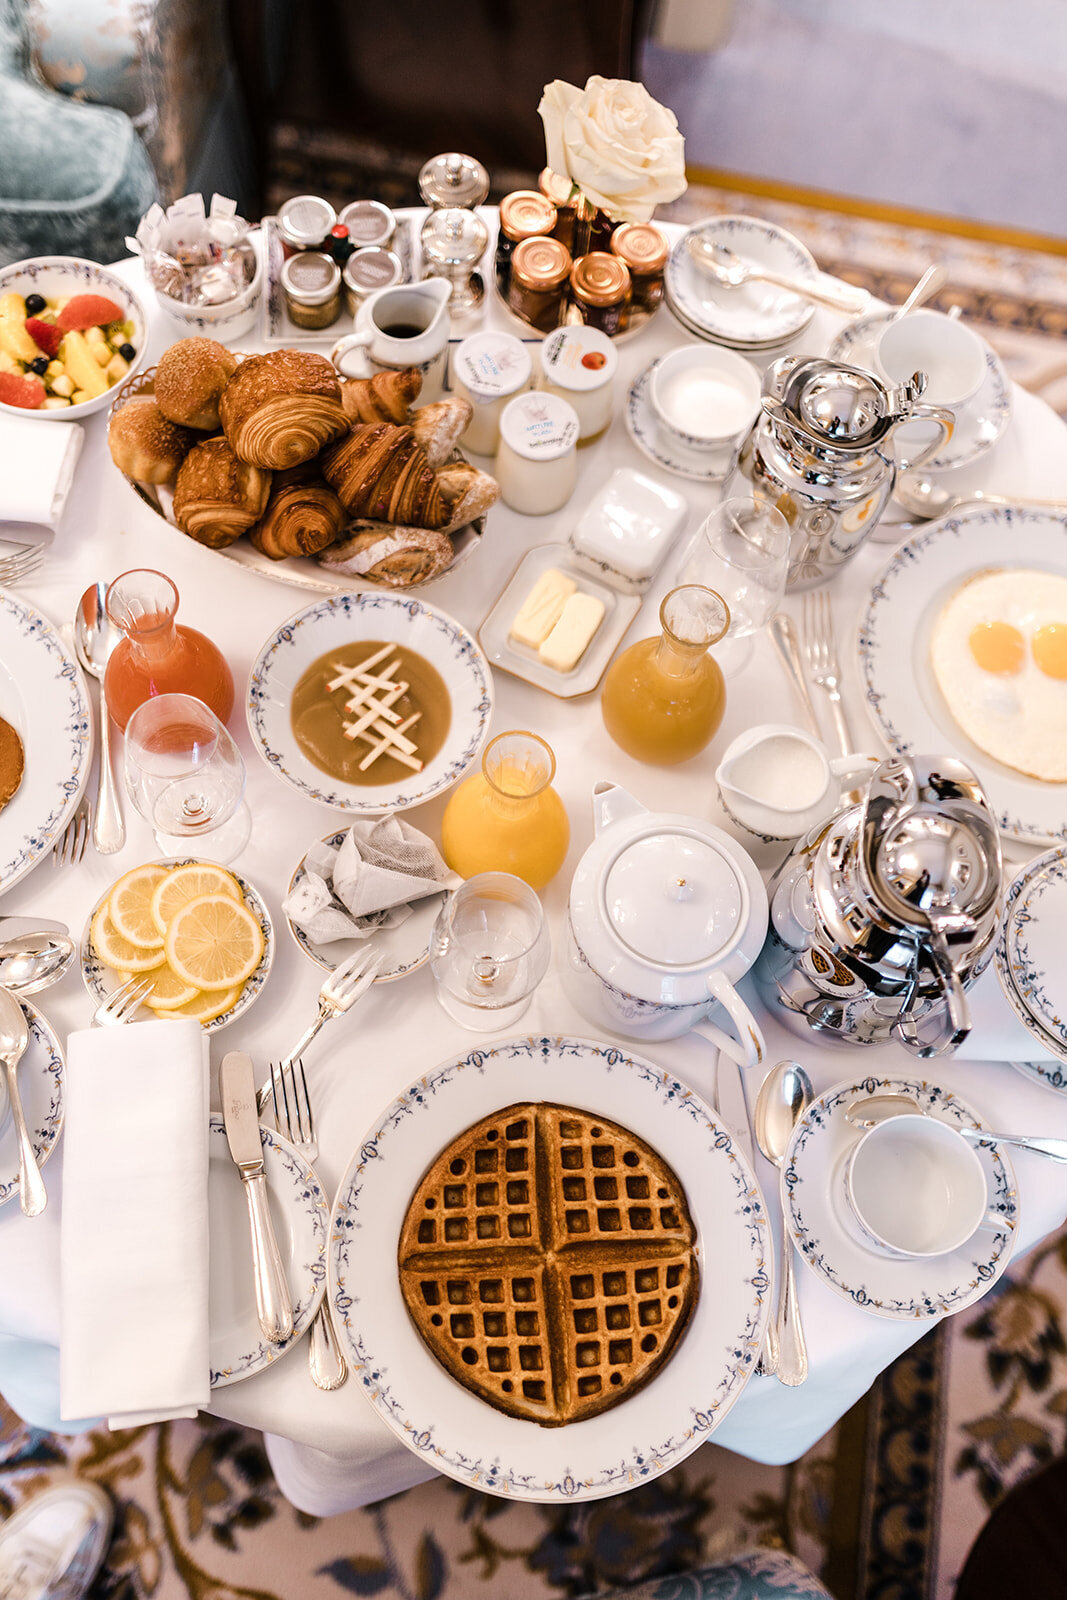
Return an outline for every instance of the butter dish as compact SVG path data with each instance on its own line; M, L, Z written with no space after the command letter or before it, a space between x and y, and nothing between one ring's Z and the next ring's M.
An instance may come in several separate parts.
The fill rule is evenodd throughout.
M638 471L623 467L615 471L586 507L570 535L569 545L574 566L599 576L617 590L638 594L646 593L684 524L689 504L683 495Z

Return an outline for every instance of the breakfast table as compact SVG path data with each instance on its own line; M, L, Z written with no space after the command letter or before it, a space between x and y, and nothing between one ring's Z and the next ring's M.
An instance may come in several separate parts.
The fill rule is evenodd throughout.
M336 812L291 791L263 763L241 710L244 685L263 640L313 597L246 571L170 527L132 492L109 458L103 412L87 420L84 455L46 562L17 592L57 625L71 618L86 585L134 567L156 567L172 577L181 595L179 618L219 644L233 668L239 696L231 727L246 761L253 835L235 865L266 899L278 935L275 963L262 997L212 1047L213 1070L229 1048L249 1051L261 1081L312 1018L322 975L287 934L281 906L292 872L310 844L343 824ZM719 805L713 771L723 749L741 730L765 720L802 724L801 708L767 637L759 635L748 667L729 681L725 723L708 751L676 768L641 765L616 748L603 727L597 692L567 702L497 671L492 730L531 729L549 741L558 762L555 785L570 814L571 842L566 864L543 895L557 959L571 876L593 836L592 787L599 779L616 781L650 809L704 817L741 839L767 877L786 851L742 835ZM313 1387L302 1342L267 1370L215 1392L211 1412L263 1431L281 1489L294 1504L311 1514L330 1514L398 1492L433 1474L433 1452L406 1448L367 1404L358 1371L335 1393ZM331 1195L378 1110L435 1064L472 1048L473 1037L439 1007L425 966L397 982L373 986L350 1015L330 1024L304 1057L318 1126L317 1174ZM424 598L476 632L525 552L566 538L584 504L618 466L634 467L684 493L689 506L685 527L626 636L629 643L656 631L657 612L689 537L722 496L722 485L671 478L640 454L626 431L627 388L650 361L689 338L665 308L633 338L621 340L613 421L604 437L580 452L578 488L562 512L526 517L499 503L490 510L482 544L461 567L436 581ZM799 1296L811 1371L800 1388L753 1376L714 1433L715 1443L758 1461L781 1463L801 1455L863 1394L881 1371L930 1326L930 1319L890 1320L851 1303L799 1263ZM50 1202L41 1217L25 1218L14 1203L0 1209L0 1390L21 1416L41 1429L63 1429L58 1410L59 1256L63 1195L61 1146L44 1173ZM926 1066L894 1044L875 1050L826 1046L785 1031L746 980L741 987L767 1035L768 1061L797 1056L821 1093L840 1080L871 1073L934 1078L972 1105L990 1127L1067 1136L1067 1099L998 1060L944 1058ZM1067 430L1044 402L1015 387L1013 420L995 447L952 475L952 487L1067 499ZM90 850L76 867L44 863L4 895L2 913L60 918L79 935L92 907L120 873L158 854L148 825L127 803L125 848L112 858ZM869 541L838 575L831 588L848 718L863 751L882 753L861 690L854 637L861 608L893 545ZM738 1070L697 1035L657 1043L603 1038L652 1061L713 1102L727 1126L739 1130L745 1117ZM1028 1151L1012 1156L1020 1190L1016 1257L1060 1226L1067 1208L1062 1170ZM518 1032L589 1037L592 1026L570 1005L553 962ZM60 1036L88 1024L92 1007L76 968L37 1000ZM138 260L116 268L141 294L150 318L150 363L181 333L156 306ZM847 319L822 308L791 349L821 354ZM757 1153L756 1169L777 1239L781 1216L777 1171ZM407 815L414 824L439 839L442 796ZM991 970L981 978L983 1016L1006 1010ZM513 321L490 293L480 326L514 329ZM148 1102L141 1107L145 1140L164 1138ZM345 319L312 347L328 352ZM746 1088L751 1108L759 1073L751 1068ZM265 348L250 335L241 348ZM797 596L784 605L799 618ZM965 1053L980 1056L980 1038Z

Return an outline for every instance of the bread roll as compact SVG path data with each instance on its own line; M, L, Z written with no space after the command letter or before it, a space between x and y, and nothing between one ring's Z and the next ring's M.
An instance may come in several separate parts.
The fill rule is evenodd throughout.
M421 389L422 377L418 369L413 367L395 371L379 372L369 379L351 379L342 381L342 402L347 416L354 422L372 423L380 421L388 421L398 424L408 422L408 413Z
M347 515L335 493L321 478L316 463L311 462L275 475L263 519L251 530L250 538L254 547L274 561L291 556L311 556L323 550L337 539L348 521Z
M357 425L345 437L324 451L319 461L324 474L350 515L395 525L439 529L448 521L449 513L423 451L410 428L381 423L376 425Z
M421 407L412 416L411 423L415 436L425 451L430 465L435 468L442 466L448 459L472 419L473 408L470 402L457 396Z
M216 438L196 443L179 469L172 507L179 526L196 541L215 549L225 548L262 518L267 502L272 475L238 459L224 438Z
M192 430L178 425L165 416L155 399L144 395L134 397L113 412L108 424L108 444L114 464L129 477L152 484L165 484L173 481L196 436Z
M223 431L235 454L243 461L263 468L282 469L293 467L317 455L324 445L344 434L348 425L341 402L341 389L335 369L326 358L310 352L285 349L250 358L242 362L224 389L219 408Z
M500 487L496 479L465 461L448 464L437 472L437 484L448 506L449 517L444 529L450 534L486 513L500 496Z
M345 539L326 550L319 557L320 564L331 572L355 576L396 588L401 588L424 582L447 569L455 555L450 539L442 533L421 527L399 527L368 521L352 523Z
M155 377L155 397L164 415L174 422L208 432L217 431L220 425L219 400L223 389L238 365L237 357L216 341L201 337L191 337L179 341L164 352L157 367Z

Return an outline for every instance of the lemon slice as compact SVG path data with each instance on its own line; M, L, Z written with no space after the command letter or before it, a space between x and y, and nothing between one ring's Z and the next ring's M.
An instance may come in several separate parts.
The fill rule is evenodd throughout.
M108 907L111 923L118 933L132 944L145 949L159 949L163 943L163 936L156 927L151 914L151 905L154 891L167 874L167 870L154 865L145 865L132 870L119 879L113 887L108 900Z
M225 894L214 894L185 903L173 916L165 940L166 959L175 973L186 982L206 991L221 991L244 983L255 970L263 956L264 938L258 921L248 908Z
M159 1014L166 1019L175 1018L195 1019L202 1024L209 1023L233 1007L237 1002L242 992L243 985L238 985L224 991L206 992L198 991L195 998L178 1007L170 1008Z
M160 947L148 948L135 944L121 935L115 928L109 916L108 905L106 901L99 909L93 918L90 929L90 942L98 957L106 966L129 973L149 971L163 965L164 953Z
M209 863L192 863L169 870L157 885L151 899L151 917L161 942L174 915L181 906L194 899L213 894L226 894L239 901L243 899L242 889L232 875L220 867Z
M141 1003L156 1011L170 1011L196 998L201 992L180 978L165 963L150 972L152 987ZM123 972L119 974L124 982L135 974Z

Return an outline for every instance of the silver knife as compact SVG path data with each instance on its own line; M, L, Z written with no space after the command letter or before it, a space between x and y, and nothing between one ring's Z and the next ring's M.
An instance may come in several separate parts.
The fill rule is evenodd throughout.
M232 1051L223 1058L220 1069L220 1094L230 1154L241 1176L248 1208L258 1317L262 1333L271 1343L282 1343L291 1337L294 1328L290 1293L271 1220L265 1176L252 1061L247 1053Z

